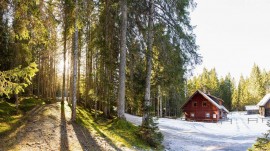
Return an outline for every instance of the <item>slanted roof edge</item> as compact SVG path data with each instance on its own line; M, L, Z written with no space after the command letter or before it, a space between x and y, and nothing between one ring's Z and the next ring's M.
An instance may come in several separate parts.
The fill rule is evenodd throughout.
M264 106L270 99L270 93L267 94L261 99L257 105L258 106Z

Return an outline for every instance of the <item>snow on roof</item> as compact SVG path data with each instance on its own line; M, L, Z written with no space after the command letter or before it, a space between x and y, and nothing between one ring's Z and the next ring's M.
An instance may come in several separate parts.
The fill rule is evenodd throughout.
M259 106L264 106L270 99L270 94L266 94L263 98L261 101L260 99L260 102L256 105Z
M245 108L247 110L258 110L259 109L257 105L246 105Z

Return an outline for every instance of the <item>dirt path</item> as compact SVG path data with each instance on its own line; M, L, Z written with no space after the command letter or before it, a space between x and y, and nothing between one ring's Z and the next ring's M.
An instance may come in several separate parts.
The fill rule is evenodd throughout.
M27 119L25 123L20 126L17 130L11 133L3 138L0 138L0 151L10 150L33 151L38 150L59 151L57 150L65 151L70 150L74 151L87 150L95 151L102 150L116 150L104 139L94 132L90 132L76 123L71 123L69 122L71 114L70 108L66 105L61 106L60 102L52 104L37 107L30 112Z

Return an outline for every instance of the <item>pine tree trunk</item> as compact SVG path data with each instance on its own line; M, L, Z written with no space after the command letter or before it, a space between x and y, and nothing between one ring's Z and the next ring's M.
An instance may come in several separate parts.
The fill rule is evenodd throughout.
M56 78L57 80L57 76L56 71L57 73L56 68L56 63L55 58L53 59L54 65L54 69L53 73L54 71L53 75L54 73L53 79L54 77L53 82L54 80L53 85L54 85L53 88L53 98L55 102L56 100L56 94L57 84L56 80L57 82Z
M158 89L157 102L157 117L160 117L160 85L158 85Z
M122 0L120 1L121 5L121 10L122 16L121 21L122 19L121 30L121 40L120 61L119 78L119 86L118 103L118 108L117 112L118 114L118 118L125 119L125 114L124 116L125 108L125 82L126 76L125 76L126 58L126 39L127 21L127 0Z
M47 85L50 85L46 88L48 88L49 99L53 98L52 97L53 82L53 64L52 57L53 56L49 55L49 61L48 59L49 63L49 84ZM50 54L53 52L49 53Z
M40 93L39 91L40 96L38 97L43 97L44 95L44 88L45 90L44 85L44 71L43 73L44 69L44 66L43 68L44 64L44 61L41 57L39 74L40 78L39 76L40 83L39 81L40 85L39 84Z
M67 35L66 26L65 24L64 35L64 50L63 54L64 60L63 70L63 74L62 89L62 98L61 103L64 104L64 102L66 95L66 47ZM66 25L66 22L65 23Z
M86 39L87 43L86 48L86 64L85 75L86 73L85 78L85 100L84 105L86 108L89 99L89 95L88 92L89 94L90 76L90 56L89 52L90 48L89 50L90 46L90 26L89 24L91 23L87 22L87 34Z
M67 98L66 96L66 100L69 104L70 98L70 90L69 92L70 86L70 68L71 67L67 68L67 74L66 79L67 77L66 84L67 84L66 88ZM67 64L71 66L70 61L71 63L70 59L67 60ZM69 51L67 51L68 56L66 57L69 58L70 57Z
M86 108L87 104L87 103L89 99L89 93L88 95L89 91L89 76L90 78L89 71L89 65L90 67L89 60L90 60L89 57L89 44L87 44L86 53L86 62L85 66L86 64L85 75L85 100L84 105Z
M149 28L148 35L148 41L146 57L147 63L146 69L147 67L146 81L146 85L144 103L144 110L142 120L142 126L147 127L149 127L150 110L151 102L150 98L151 87L150 89L151 83L151 78L152 60L152 54L153 36L153 17L154 5L153 0L149 0L149 8L150 6L149 13L149 20L148 24Z
M78 72L77 87L77 100L79 101L76 101L80 103L80 97L81 99L80 92L80 79L81 77L80 72L81 68L80 70L81 66L81 59L80 61L81 57L81 46L82 48L81 39L81 32L79 32L79 39L78 37L80 44L78 46L78 71L76 72Z
M160 102L159 109L160 109L159 113L159 117L162 117L163 115L162 111L163 111L162 107L163 109L162 104L162 97L160 87L159 88L159 92L160 90L159 95L160 95L159 98L159 104Z
M85 80L85 101L84 103L85 107L89 104L90 110L92 107L91 102L89 102L89 92L92 87L93 89L92 82L92 57L91 40L91 1L84 1L87 3L85 4L87 7L87 13L86 30L86 66L85 75L86 73ZM90 54L91 51L91 56Z
M163 117L163 113L162 100L162 95L160 98L160 117Z
M95 96L94 100L95 106L94 105L95 113L95 118L97 118L97 111L98 103L97 105L98 101L97 103L98 99L97 101L98 89L98 74L97 70L98 66L98 57L96 57L95 67L94 72L95 70Z
M70 77L69 84L69 89L70 97L69 104L72 104L73 96L74 92L73 94L73 87L74 89L73 84L74 75L73 77L74 70L74 51L75 45L74 47L75 43L75 34L73 34L71 43L72 49L70 51L70 63L71 67L70 68L70 74L69 79Z
M37 96L40 97L40 90L41 76L41 57L40 59L41 55L40 57L40 52L38 52L38 70L39 68L38 77L37 90Z
M128 64L130 65L129 70L130 68L130 81L129 79L130 83L130 89L132 93L131 94L131 102L135 102L136 98L136 95L134 89L134 67L135 65L133 63L135 60L133 56L133 54L131 54L130 61L132 63ZM136 114L136 111L134 106L130 105L130 113L132 114ZM128 103L128 101L126 104L127 107ZM126 108L125 110L127 110Z
M100 103L100 109L102 110L105 117L107 116L107 112L108 92L109 83L107 75L108 71L108 65L107 65L110 59L108 59L110 54L111 53L107 53L110 51L109 42L109 26L110 10L110 0L105 0L105 46L104 53L102 57L101 63L102 71L101 69L102 73L101 76L103 80L101 86L102 84L102 100Z
M94 86L93 80L94 76L92 75L94 75L93 70L93 49L91 49L90 54L89 67L91 68L89 68L88 83L89 83L88 86L88 92L91 88L94 92L95 91ZM89 102L90 109L92 106L92 102ZM90 33L90 40L91 38L91 31ZM95 96L97 96L96 94Z
M77 95L76 94L77 90L76 85L77 87L77 73L78 57L78 31L76 23L76 16L78 12L77 9L78 9L77 6L77 2L78 4L77 0L75 0L75 19L74 26L75 30L74 37L74 50L73 54L74 58L72 59L74 59L73 66L73 87L72 94L73 92L72 107L72 112L71 121L75 121L76 119L76 109L77 97L76 99Z

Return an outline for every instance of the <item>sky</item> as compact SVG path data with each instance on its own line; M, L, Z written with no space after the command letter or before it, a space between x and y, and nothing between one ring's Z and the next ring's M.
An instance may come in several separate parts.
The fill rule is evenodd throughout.
M270 70L270 0L195 0L197 6L191 13L191 24L196 27L194 30L196 37L197 44L200 48L199 52L203 58L203 62L201 65L197 65L194 71L194 75L201 74L204 67L208 69L215 68L219 76L225 77L228 73L238 81L241 74L246 77L250 74L252 66L256 63L262 69Z

